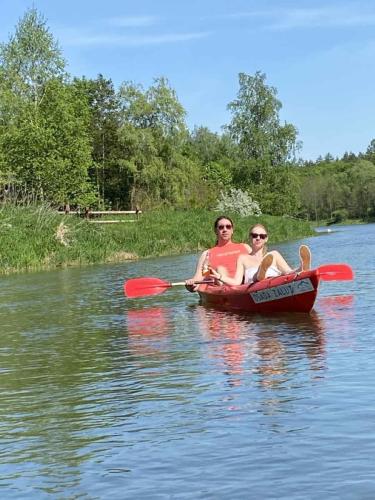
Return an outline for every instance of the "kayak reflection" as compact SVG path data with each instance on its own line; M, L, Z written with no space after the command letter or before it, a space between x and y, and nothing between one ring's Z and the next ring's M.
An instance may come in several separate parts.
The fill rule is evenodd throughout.
M267 317L248 315L220 311L197 305L194 309L202 336L207 342L208 356L216 361L228 378L229 385L251 384L255 383L265 388L277 387L283 385L289 378L295 364L302 358L307 358L310 363L310 367L313 372L322 371L325 367L325 325L321 317L317 313L305 314L287 314Z
M356 330L352 327L356 320L354 316L355 310L353 306L354 299L353 295L341 295L339 296L329 296L319 298L317 305L319 312L325 319L326 327L329 333L329 339L331 344L336 344L342 349L352 348L357 341L356 336Z
M126 321L129 334L133 336L142 335L140 336L164 335L168 334L170 327L170 323L168 309L164 307L153 307L155 308L135 309L127 310Z
M169 356L169 334L172 328L171 324L170 309L163 307L154 307L156 308L135 309L131 309L126 312L126 322L128 337L128 342L129 352L138 359L138 362L144 362L148 358L153 362L159 360L165 362Z
M242 340L246 332L246 324L242 322L233 314L222 311L207 309L197 304L194 312L196 313L199 327L203 338L207 341L208 349L208 356L217 361L219 365L229 377L229 381L231 385L241 385L241 376L244 372L245 354L246 350Z

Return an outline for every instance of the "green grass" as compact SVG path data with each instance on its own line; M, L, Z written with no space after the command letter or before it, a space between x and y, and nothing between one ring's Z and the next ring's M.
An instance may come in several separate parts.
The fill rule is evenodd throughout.
M75 265L84 265L103 262L115 262L131 259L171 255L199 251L214 245L215 239L213 223L219 213L201 210L176 211L170 210L149 212L142 215L137 222L127 222L116 224L94 224L73 215L61 215L44 206L19 207L6 205L0 209L0 274ZM236 226L234 241L248 241L248 228L257 222L264 223L270 232L270 244L311 235L313 231L307 222L289 218L267 216L243 218L233 215Z

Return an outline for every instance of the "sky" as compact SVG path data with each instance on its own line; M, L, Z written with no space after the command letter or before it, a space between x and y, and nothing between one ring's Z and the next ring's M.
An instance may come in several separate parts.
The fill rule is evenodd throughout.
M146 0L0 0L0 42L7 43L17 24L28 9L34 7L43 15L67 62L67 69L72 76L94 78L100 73L117 87L129 80L148 88L157 77L166 76L187 113L187 123L190 129L196 126L207 126L211 131L220 133L231 117L226 105L235 99L239 89L238 74L242 72L253 76L257 70L266 74L266 83L276 88L278 98L282 104L280 119L296 126L302 146L299 156L308 161L329 153L339 158L347 151L364 152L375 135L375 2L371 0L356 1L352 0Z

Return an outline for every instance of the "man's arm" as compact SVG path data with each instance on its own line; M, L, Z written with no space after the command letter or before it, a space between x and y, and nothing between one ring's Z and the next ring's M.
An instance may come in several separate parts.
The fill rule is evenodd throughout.
M204 277L203 276L202 271L203 265L207 255L208 251L209 250L205 250L201 255L199 259L198 260L194 276L191 278L185 281L185 286L188 291L192 292L196 292L198 289L199 285L198 285L193 282L198 281L202 281Z

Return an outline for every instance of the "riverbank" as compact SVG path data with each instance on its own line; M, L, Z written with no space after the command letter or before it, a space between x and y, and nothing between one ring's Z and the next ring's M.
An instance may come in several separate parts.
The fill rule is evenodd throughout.
M99 263L114 262L151 257L173 255L200 251L214 244L213 222L219 214L211 211L197 210L176 211L170 210L155 211L143 214L137 222L126 222L115 224L96 224L72 215L62 215L44 206L17 207L13 206L3 206L0 211L0 274ZM269 216L253 217L241 217L234 215L236 241L247 241L249 227L256 222L262 222L269 228L271 244L309 236L315 234L310 224L305 221L289 218Z
M360 225L365 224L371 223L375 222L375 221L371 219L367 220L361 219L345 219L339 222L334 222L330 219L323 219L325 220L314 221L310 221L310 222L313 227L334 226Z

